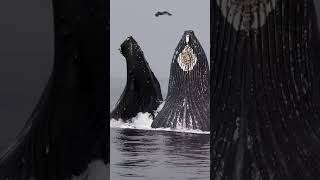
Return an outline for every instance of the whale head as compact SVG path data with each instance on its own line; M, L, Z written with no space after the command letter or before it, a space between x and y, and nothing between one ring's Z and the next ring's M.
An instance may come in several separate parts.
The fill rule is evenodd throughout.
M111 111L110 117L114 119L121 119L126 122L129 121L139 113L141 112L143 113L148 112L153 116L155 111L159 105L162 100L161 88L158 81L145 58L142 50L135 39L130 35L121 45L119 50L126 60L127 68L127 80L125 88L116 105L112 112Z
M186 72L190 72L191 71L197 66L197 62L201 59L205 59L206 61L206 57L204 51L201 46L193 31L189 30L185 31L176 49L173 59L174 62L178 63L178 64L182 71Z
M189 30L184 32L175 50L171 64L169 83L166 101L161 110L157 115L152 123L151 127L156 128L162 127L166 128L183 129L198 129L208 131L210 126L209 113L209 65L204 51L194 32Z
M142 52L142 51L136 40L131 36L129 36L121 45L119 51L120 49L121 54L125 57L133 56L138 53L139 54L143 53Z
M129 36L121 45L119 51L120 49L120 53L125 57L127 65L128 71L129 73L138 67L141 67L138 69L148 69L148 64L145 59L144 54L137 42L132 36Z

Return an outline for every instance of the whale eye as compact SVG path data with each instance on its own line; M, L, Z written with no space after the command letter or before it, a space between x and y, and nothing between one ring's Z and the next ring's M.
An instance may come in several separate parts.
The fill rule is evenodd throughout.
M265 23L268 16L273 9L275 9L275 6L278 0L223 0L216 0L217 3L220 8L223 15L228 21L229 23L233 25L235 29L238 29L240 21L242 21L242 22L239 29L247 31L250 29L256 29L263 26Z
M180 67L183 71L191 71L194 67L197 61L197 58L193 51L193 49L187 44L179 55L177 61Z

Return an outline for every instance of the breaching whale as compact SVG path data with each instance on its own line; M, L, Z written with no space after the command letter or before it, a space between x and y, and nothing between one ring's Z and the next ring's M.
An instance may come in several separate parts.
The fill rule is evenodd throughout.
M161 90L160 85L157 79L154 74L151 70L144 56L143 52L138 44L131 35L121 44L120 50L121 54L125 57L127 66L127 80L125 88L113 111L111 113L111 118L116 119L121 119L125 121L129 120L134 117L140 112L147 112L153 115L155 110L157 109L163 99L162 98Z
M26 180L30 179L43 180L60 180L69 179L74 175L78 175L85 170L91 161L101 160L105 163L109 163L109 141L108 110L109 95L107 91L109 82L108 71L109 56L106 50L109 44L109 38L106 30L107 22L105 18L107 9L106 1L100 0L86 1L82 0L76 1L67 0L63 1L53 1L55 46L54 53L54 63L52 72L46 87L36 107L15 141L0 157L0 180L12 179L17 180Z
M209 68L207 59L205 53L193 31L185 31L175 51L171 65L170 75L167 98L166 98L164 106L155 118L151 126L154 128L158 128L162 127L196 129L207 131L209 131L210 124L209 117Z
M320 176L320 145L319 78L320 69L319 36L315 7L313 0L263 0L259 1L243 0L213 0L211 13L211 90L210 94L211 116L211 178L215 180L227 179L234 180L317 180Z

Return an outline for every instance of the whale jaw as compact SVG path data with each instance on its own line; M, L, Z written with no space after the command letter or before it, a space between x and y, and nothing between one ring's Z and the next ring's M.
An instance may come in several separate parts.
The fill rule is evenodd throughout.
M122 55L126 58L127 68L127 81L126 86L121 96L114 109L111 113L111 119L122 119L123 121L127 121L136 116L140 112L147 112L153 115L155 111L160 104L162 100L162 96L159 82L158 81L145 59L143 52L137 42L130 35L121 45L120 50Z
M172 60L171 67L168 91L168 94L164 106L155 118L151 126L153 128L162 128L185 129L198 129L208 131L210 127L209 112L209 68L205 53L195 35L193 31L185 31L176 49Z

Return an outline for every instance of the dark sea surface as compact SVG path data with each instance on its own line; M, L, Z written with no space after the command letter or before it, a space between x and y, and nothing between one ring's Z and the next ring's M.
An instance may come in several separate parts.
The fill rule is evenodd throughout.
M210 180L210 155L209 134L200 134L181 132L154 130L129 129L117 128L111 128L110 135L110 154L111 160L110 175L110 179L115 180L165 180L169 179L184 180Z

